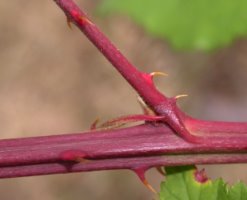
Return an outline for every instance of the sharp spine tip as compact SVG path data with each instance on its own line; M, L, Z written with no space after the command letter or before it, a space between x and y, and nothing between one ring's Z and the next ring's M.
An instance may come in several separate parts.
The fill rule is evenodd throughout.
M159 75L160 76L167 76L169 75L163 72L151 72L150 75L151 77Z
M186 94L183 94L175 96L175 99L183 98L184 97L188 97L188 95Z
M72 30L72 25L71 24L72 22L70 18L68 16L67 19L67 23L68 27Z
M145 177L145 171L148 169L142 168L136 168L138 169L133 169L133 170L139 178L144 185L152 192L155 194L157 194L157 191L150 185Z
M157 169L157 170L161 175L165 176L166 174L162 167L160 166L155 168Z
M145 179L142 181L145 186L152 192L156 194L157 194L157 191L150 185L146 179Z
M90 129L90 130L94 130L98 128L98 126L100 119L99 118L95 118L97 119L91 124Z
M141 107L144 114L149 115L155 115L151 108L148 106L140 96L138 96L137 99Z

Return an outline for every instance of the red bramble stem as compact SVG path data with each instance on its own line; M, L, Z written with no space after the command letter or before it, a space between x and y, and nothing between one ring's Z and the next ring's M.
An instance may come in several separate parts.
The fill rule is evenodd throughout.
M247 162L247 145L237 145L230 140L223 145L195 144L187 142L175 134L168 126L161 124L151 125L153 124L147 124L123 129L102 131L92 131L85 133L38 137L2 140L0 142L0 178L5 178L49 174L112 169L129 169L135 172L144 172L151 167L164 166L172 166L196 164L236 163ZM77 162L80 157L80 163ZM143 177L142 173L139 177Z
M130 63L124 56L88 18L84 12L71 0L55 0L55 1L65 13L70 21L74 23L89 39L102 53L122 75L138 93L142 97L145 102L157 115L162 116L165 123L169 124L171 128L175 130L175 132L186 140L193 143L209 143L213 144L224 143L224 140L229 140L228 136L236 142L246 144L247 142L247 123L219 122L212 122L200 121L192 118L183 113L176 105L176 97L169 98L159 92L154 85L152 79L152 74L149 74L141 72ZM212 131L217 128L217 135Z
M178 109L176 109L176 102L175 98L167 98L156 89L153 83L151 75L141 72L130 63L125 57L104 35L97 27L97 26L90 21L84 12L82 12L78 6L74 2L70 0L54 0L63 10L67 16L69 20L75 24L103 54L122 75L138 93L143 99L148 106L155 112L159 115L165 116L165 121L180 134L190 141L194 141L196 139L191 134L187 133L186 129L181 121L179 117L180 113Z
M151 116L139 115L119 118L102 125L102 129L106 126L113 125L121 120L124 122L129 119L133 121L140 120L149 121L146 124L123 129L92 131L86 133L16 139L0 140L0 178L4 178L37 175L111 169L129 169L134 171L146 185L148 184L145 179L144 174L146 170L152 167L197 164L238 163L247 162L247 123L219 122L212 122L193 119L182 112L176 105L176 97L172 98L168 98L159 92L155 87L152 80L153 73L149 74L143 73L137 70L113 45L71 0L54 0L65 12L69 20L76 24L134 88L150 108L155 112L157 116ZM198 174L198 180L204 180L203 172ZM97 124L93 124L93 129Z

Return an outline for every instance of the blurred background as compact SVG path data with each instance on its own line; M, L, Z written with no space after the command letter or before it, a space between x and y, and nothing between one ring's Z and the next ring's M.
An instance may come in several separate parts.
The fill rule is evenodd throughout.
M67 26L64 14L52 1L0 1L0 100L0 139L79 132L88 130L92 122L99 116L102 120L109 119L122 115L141 113L134 91L77 28L73 26L72 30ZM135 6L125 1L125 5L117 4L110 0L102 1L77 0L78 4L88 13L91 18L128 58L141 70L146 72L163 71L170 75L165 78L157 78L156 83L158 88L169 96L187 93L189 97L180 101L180 107L187 113L198 118L212 120L247 121L247 95L246 91L247 79L247 40L244 35L247 26L246 15L239 15L240 19L225 20L224 26L214 25L220 28L220 33L215 33L210 23L218 15L212 15L205 29L203 21L197 22L183 21L180 25L178 19L184 19L180 16L171 17L173 10L166 16L161 15L153 17L144 7L151 8L144 0L142 4L137 0ZM139 200L154 199L153 195L146 189L132 172L124 170L120 171L106 171L61 175L56 175L0 180L0 198L5 200L26 199L66 200L97 199L105 200L112 199L130 199ZM239 180L247 181L246 165L225 165L215 166L199 166L205 167L208 175L212 178L222 177L230 183ZM162 177L154 170L150 170L147 175L148 180L158 190ZM192 19L200 19L197 8L192 8L189 13ZM229 13L233 16L240 11L243 6L237 5L233 11L229 10L219 13ZM234 23L245 27L231 32ZM184 12L174 5L170 5L169 9L173 9L180 13ZM150 13L158 13L163 11L160 4L160 10L150 9ZM170 29L159 31L159 27L166 27L166 24ZM200 24L199 28L190 24ZM151 22L160 22L153 26ZM207 9L204 4L201 9ZM222 24L222 20L217 23Z

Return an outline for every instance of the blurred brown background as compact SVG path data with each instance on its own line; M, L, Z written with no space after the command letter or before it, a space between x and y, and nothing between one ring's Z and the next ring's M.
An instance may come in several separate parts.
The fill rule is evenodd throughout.
M141 110L136 100L136 95L133 90L103 57L74 26L72 31L67 27L65 16L52 0L46 1L0 1L0 67L0 128L1 138L11 138L85 131L96 118L107 119L126 114L140 113ZM109 37L138 68L146 72L157 71L163 71L169 74L169 78L158 78L156 82L158 87L169 96L185 93L189 94L189 98L183 100L180 105L184 111L198 118L217 120L246 121L247 117L246 105L247 95L246 89L247 81L247 39L239 39L229 47L210 54L205 54L200 52L184 53L174 51L165 42L152 38L126 17L101 18L95 11L98 1L80 0L76 1L88 12L90 16ZM36 199L56 200L99 199L103 200L116 199L130 199L139 200L152 199L153 195L145 188L133 173L124 171L105 171L64 175L57 175L0 180L0 199L8 200L23 199L27 200ZM231 182L241 179L247 181L246 165L222 165L220 166L206 166L208 174L211 178L222 177ZM148 173L148 180L158 190L160 182L162 178L154 169Z

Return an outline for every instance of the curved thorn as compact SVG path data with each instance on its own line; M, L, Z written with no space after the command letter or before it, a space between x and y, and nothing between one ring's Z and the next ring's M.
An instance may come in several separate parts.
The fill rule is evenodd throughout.
M188 95L186 94L183 94L175 96L175 99L183 98L184 97L188 97Z
M157 191L150 185L146 179L145 179L142 181L145 186L152 192L156 194L157 194Z
M115 119L110 120L105 122L98 127L96 127L102 129L106 129L117 128L123 126L126 124L136 122L143 121L152 122L156 122L164 119L164 116L149 115L145 115L139 114L141 115L136 115L122 116Z
M137 97L138 102L140 105L144 114L147 115L155 115L155 114L152 109L148 106L140 96Z
M68 27L72 30L71 22L72 24L72 22L70 18L68 16L67 19L67 23Z
M96 119L92 124L91 123L90 130L94 130L97 129L97 126L100 120L98 119L100 118L96 118Z
M137 99L139 103L142 107L147 107L147 106L143 99L139 96L137 96Z
M156 166L157 171L162 175L165 176L166 175L165 172L161 166L157 167Z
M156 194L157 194L157 192L148 182L145 177L145 173L147 169L143 168L138 168L136 169L132 169L140 179L145 186L152 192Z
M151 77L159 75L160 76L167 76L169 75L163 72L151 72L150 75Z

